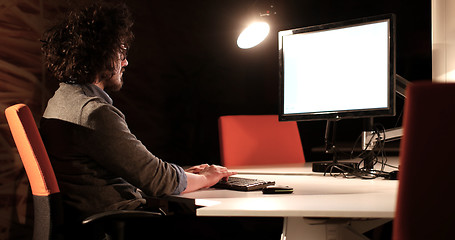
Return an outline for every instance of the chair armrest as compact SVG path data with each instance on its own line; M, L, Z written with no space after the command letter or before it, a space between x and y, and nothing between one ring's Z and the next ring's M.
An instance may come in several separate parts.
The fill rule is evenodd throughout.
M109 211L96 214L93 215L88 217L82 221L82 224L87 224L95 222L104 221L108 221L112 220L117 221L121 221L131 219L143 218L147 218L160 217L165 215L165 213L163 212L141 211L143 210L112 210L114 211Z

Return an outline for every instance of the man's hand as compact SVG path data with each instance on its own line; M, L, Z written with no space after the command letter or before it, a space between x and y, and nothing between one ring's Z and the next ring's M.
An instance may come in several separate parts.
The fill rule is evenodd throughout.
M215 165L202 164L187 169L185 170L187 177L187 189L183 192L187 193L203 188L211 187L223 178L227 178L237 173L229 171L226 167Z
M210 165L208 164L199 164L201 165L194 166L187 169L184 171L187 172L197 174L198 174L207 167Z
M226 167L215 165L209 165L199 172L199 175L203 175L207 180L207 186L205 187L211 187L223 178L227 178L237 173L229 171Z

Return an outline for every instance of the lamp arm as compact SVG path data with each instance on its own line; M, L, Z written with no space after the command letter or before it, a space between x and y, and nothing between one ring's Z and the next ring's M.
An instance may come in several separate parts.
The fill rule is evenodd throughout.
M399 128L394 128L385 130L383 136L381 136L374 131L362 131L362 150L372 150L378 141L383 141L387 142L399 139L403 136L403 131L402 127L397 127ZM411 82L400 76L401 75L396 74L396 93L400 95L405 98L406 98L405 90L407 86L411 84Z
M403 131L402 127L400 127L396 128L388 129L383 132L385 134L377 134L377 132L373 131L363 131L362 134L362 149L365 150L373 150L377 142L382 141L388 142L391 141L400 139L403 135Z
M410 82L404 78L397 74L396 75L396 93L400 95L405 98L406 98L405 90L407 86L411 84L411 82Z

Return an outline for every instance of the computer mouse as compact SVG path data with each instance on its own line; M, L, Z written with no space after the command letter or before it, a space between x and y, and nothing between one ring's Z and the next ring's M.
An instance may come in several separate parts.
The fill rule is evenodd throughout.
M392 171L392 173L391 171L386 179L391 180L398 180L399 176L399 171Z
M263 189L262 190L263 194L288 194L293 192L293 188L288 186L272 185L274 186L268 186Z

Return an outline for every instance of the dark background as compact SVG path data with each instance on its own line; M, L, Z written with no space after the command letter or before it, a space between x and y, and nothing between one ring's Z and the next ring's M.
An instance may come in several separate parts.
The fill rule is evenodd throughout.
M263 0L195 0L191 1L109 0L114 1L127 1L136 21L134 28L136 39L128 56L129 64L124 76L124 88L119 92L111 94L115 105L125 113L127 121L133 133L156 155L167 161L183 165L206 163L220 164L219 153L217 121L220 115L237 114L278 114L278 66L277 31L394 12L397 17L397 73L410 81L431 80L431 0L284 0L272 2ZM42 1L28 0L24 1L4 1L1 14L0 54L2 58L0 90L3 94L0 103L0 175L1 179L0 238L8 235L12 239L28 239L31 233L32 217L27 178L17 155L3 112L6 107L18 103L25 103L30 106L38 121L47 101L57 84L46 76L38 40L48 24L52 25L67 10L96 0L50 0ZM237 36L251 18L273 4L277 14L271 18L273 24L269 38L258 47L242 51L236 45ZM314 150L323 146L325 121L298 122L306 160L320 160L328 157ZM351 146L363 128L363 119L338 121L337 141ZM383 123L388 128L401 124L400 116L403 100L398 98L396 117L378 118L374 122Z
M183 165L192 165L200 163L210 163L219 164L219 154L217 120L219 116L233 114L278 114L278 64L277 31L388 13L396 13L397 41L396 69L398 74L410 81L431 80L431 0L389 0L374 1L356 0L283 0L274 2L246 0L168 1L143 1L127 1L135 19L134 33L136 37L128 56L129 65L124 75L125 84L121 92L111 93L115 105L124 112L131 130L153 153L167 161ZM273 3L277 15L273 16L270 36L258 47L246 50L239 49L236 45L237 36L250 18ZM323 145L325 121L298 122L307 161L321 160L311 149ZM362 129L363 119L338 121L337 141L353 143ZM388 128L401 124L400 116L403 101L397 96L397 117L374 119Z

